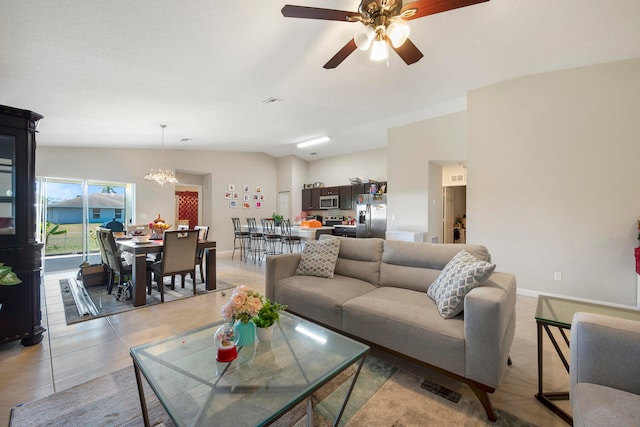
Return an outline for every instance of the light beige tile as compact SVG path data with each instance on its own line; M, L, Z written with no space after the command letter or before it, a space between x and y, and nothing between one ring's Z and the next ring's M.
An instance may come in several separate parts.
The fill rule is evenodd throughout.
M27 402L50 394L54 390L59 391L131 365L128 348L158 339L171 336L220 319L220 309L232 291L210 293L206 295L138 309L124 313L67 326L65 321L58 281L62 278L75 275L75 271L45 276L43 319L43 326L48 329L41 345L24 348L16 342L0 346L0 421L7 424L11 407L18 403ZM564 422L534 398L537 391L537 331L535 319L536 298L518 295L516 335L511 353L513 365L509 367L501 386L491 397L495 406L541 426L566 426ZM264 262L262 266L241 262L237 256L232 261L229 253L218 253L218 279L237 285L245 285L264 293ZM545 391L558 391L568 388L568 376L548 340L544 348ZM476 399L470 389L465 385L423 368L413 367L414 371L463 394L465 398Z

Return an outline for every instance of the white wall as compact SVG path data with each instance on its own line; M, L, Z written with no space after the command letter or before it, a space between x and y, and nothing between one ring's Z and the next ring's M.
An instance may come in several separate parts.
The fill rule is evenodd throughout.
M640 155L640 59L536 75L505 82L470 92L468 98L469 138L467 203L468 213L468 239L488 246L499 270L514 272L520 288L632 305L636 305L636 279L633 250L637 245L637 219L640 213L640 186L638 182ZM553 281L553 272L562 272L562 281Z
M307 179L307 162L293 155L282 157L277 159L277 187L279 192L284 191L290 192L291 209L287 217L293 221L300 215L302 202L301 197L301 192Z
M388 230L402 230L428 232L429 236L441 233L442 204L441 199L441 169L438 165L465 160L467 132L466 111L451 114L389 129L387 153L389 190L388 199L388 218L396 218L387 222ZM436 185L433 180L439 181Z
M181 171L196 174L211 174L211 183L207 178L203 179L203 192L209 192L211 208L207 216L207 209L203 206L203 224L210 226L209 238L216 241L219 250L232 250L233 236L231 217L238 216L244 224L246 217L256 217L269 216L276 210L277 201L276 180L276 159L266 154L229 152L166 150L165 157L168 167ZM85 178L121 182L131 182L136 184L136 222L144 223L154 219L160 213L164 219L173 224L175 220L174 186L170 185L161 186L142 179L150 168L161 166L161 150L144 150L43 147L38 147L36 154L36 175L61 178ZM252 197L257 186L261 187L265 198L262 209L255 209L252 201L252 209L242 209L242 189L243 185L248 185ZM229 209L229 201L223 198L229 184L234 184L240 197L238 209Z
M350 185L349 178L357 177L366 180L373 179L379 181L383 181L387 180L387 152L386 148L381 148L319 160L308 163L307 170L307 183L320 182L324 182L325 186L329 186ZM391 185L388 190L391 191Z

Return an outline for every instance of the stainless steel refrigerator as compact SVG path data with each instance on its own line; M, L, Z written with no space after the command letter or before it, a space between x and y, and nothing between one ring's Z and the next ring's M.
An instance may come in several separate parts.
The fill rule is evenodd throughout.
M357 221L356 237L361 238L385 238L386 226L386 216L387 206L386 195L382 194L363 194L358 196L357 203L356 217Z

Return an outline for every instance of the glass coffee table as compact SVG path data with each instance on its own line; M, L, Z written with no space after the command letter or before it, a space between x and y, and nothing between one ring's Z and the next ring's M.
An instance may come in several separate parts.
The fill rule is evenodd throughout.
M175 424L179 426L234 426L243 425L260 426L270 424L307 398L307 424L313 415L310 395L357 361L358 365L334 424L338 424L370 347L293 315L283 311L275 328L271 341L238 348L238 358L228 363L216 362L217 349L213 335L222 322L209 325L166 339L131 348L130 352L134 366L145 426L150 425L142 384L142 375L149 384Z
M537 324L538 362L538 391L536 398L564 420L571 425L573 417L553 402L557 400L569 400L569 392L543 392L543 330L545 331L563 364L567 372L569 372L569 364L558 342L549 327L557 327L567 348L569 347L569 339L564 330L570 330L573 316L577 312L584 312L640 321L640 311L618 307L555 297L539 295L535 317Z

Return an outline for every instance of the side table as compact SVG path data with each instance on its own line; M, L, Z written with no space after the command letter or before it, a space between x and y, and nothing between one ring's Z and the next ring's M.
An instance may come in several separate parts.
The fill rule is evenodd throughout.
M551 331L550 327L556 327L560 333L567 348L569 348L570 342L565 330L570 330L573 316L576 312L586 312L633 320L640 321L640 311L618 307L540 295L538 301L535 317L537 325L538 373L538 391L536 398L564 420L571 425L573 421L572 416L554 403L553 401L569 399L569 392L543 392L543 329L548 336L565 368L568 374L570 368L569 363L562 351L560 345Z

